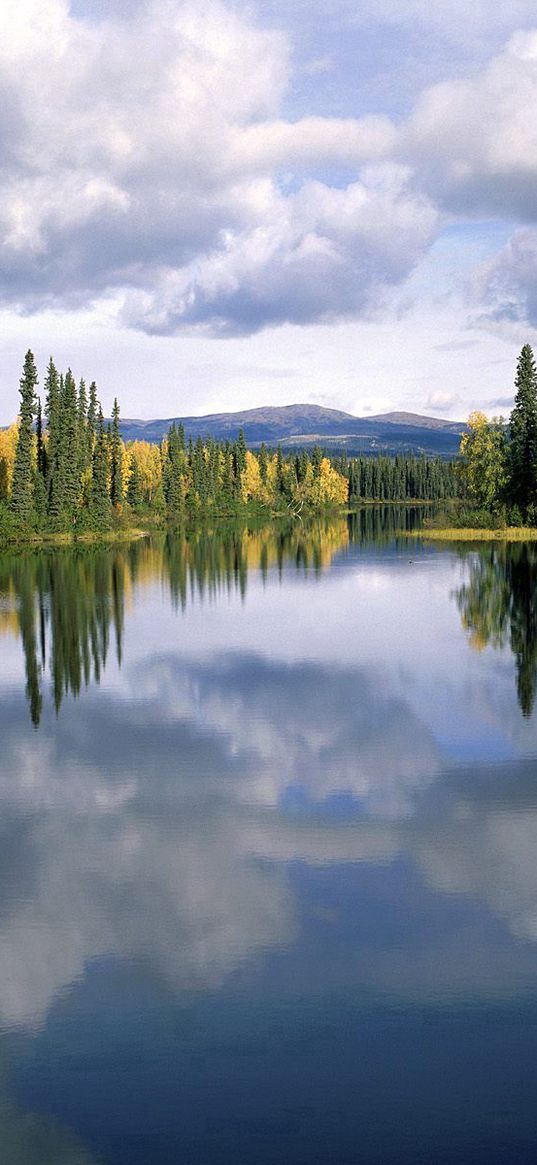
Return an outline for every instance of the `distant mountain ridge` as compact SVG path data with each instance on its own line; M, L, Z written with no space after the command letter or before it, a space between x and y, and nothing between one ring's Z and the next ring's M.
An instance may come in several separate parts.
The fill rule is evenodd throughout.
M455 422L429 416L401 411L396 411L384 414L372 415L365 419L372 421L377 421L397 425L401 425L455 432L459 434L463 432L466 427L466 422Z
M284 406L267 406L233 412L150 420L125 419L121 421L121 433L126 440L141 439L158 442L164 437L172 423L184 425L186 438L211 438L219 440L234 440L242 427L247 444L254 447L264 442L268 445L295 448L319 444L334 452L345 450L350 453L373 452L414 452L451 456L457 453L465 424L401 411L366 417L357 417L343 411L312 404L292 404Z

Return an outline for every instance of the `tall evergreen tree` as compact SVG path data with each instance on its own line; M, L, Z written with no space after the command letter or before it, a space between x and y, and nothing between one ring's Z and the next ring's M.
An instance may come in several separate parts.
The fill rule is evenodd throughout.
M246 466L246 443L242 426L239 430L238 437L234 447L235 474L240 483L240 477Z
M259 462L260 478L263 485L265 485L267 481L268 465L268 457L265 442L263 441L260 448L259 455Z
M72 373L69 368L64 379L63 392L61 398L60 478L61 510L70 526L75 519L80 492L80 465L78 401L76 383Z
M111 438L110 446L111 454L111 471L110 494L112 503L115 507L119 507L123 502L124 495L123 480L122 447L119 424L119 419L120 413L117 398L115 398L113 403Z
M181 436L178 432L176 427L173 423L168 434L167 446L165 453L163 471L163 482L165 499L169 518L174 522L182 520L184 513L182 481L183 477L182 472L184 456L184 450L181 444Z
M511 502L519 507L523 515L527 514L528 506L537 504L537 370L532 349L527 343L522 349L517 364L515 405L510 417L509 484L509 497Z
M0 503L8 501L9 491L9 480L7 459L4 457L0 457Z
M96 436L99 407L96 385L94 381L92 381L89 388L89 400L87 414L88 427L91 433L93 440Z
M38 397L37 404L36 435L36 467L34 485L35 508L38 518L42 521L46 514L47 502L46 475L46 456L43 435L43 422L41 401Z
M316 480L320 477L322 460L322 452L319 446L315 445L312 451L311 459L313 470L313 475Z
M24 360L23 374L20 381L20 424L15 456L12 487L11 508L21 522L26 523L31 519L34 507L33 442L33 423L36 411L36 388L38 377L33 354L29 349Z
M97 419L97 434L93 454L92 481L92 490L91 501L94 517L100 529L107 529L110 523L111 513L111 507L108 486L108 447L102 411L99 407Z
M135 509L141 505L142 497L140 473L137 456L133 452L131 455L130 469L127 488L127 501Z
M78 434L80 469L80 474L83 475L91 466L94 434L88 419L88 396L84 379L81 379L79 384L78 397Z
M277 495L281 496L285 494L286 486L284 466L282 451L280 445L277 446L275 485Z
M58 373L51 356L48 366L44 384L45 392L45 413L47 425L48 440L47 449L47 473L46 477L48 505L50 510L51 498L53 491L53 481L58 469L60 414L60 386Z

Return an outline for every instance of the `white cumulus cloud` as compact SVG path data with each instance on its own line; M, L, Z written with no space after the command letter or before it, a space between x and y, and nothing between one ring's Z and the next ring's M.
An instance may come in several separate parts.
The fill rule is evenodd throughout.
M278 115L289 76L289 46L281 33L262 29L217 0L197 4L159 0L140 6L130 23L74 19L63 0L10 0L0 15L0 87L4 98L0 126L6 161L0 186L0 288L4 301L37 310L47 303L76 306L113 289L128 292L123 318L143 330L166 333L193 323L231 332L254 331L273 321L309 322L362 310L379 287L405 278L427 244L436 220L433 208L413 190L410 175L385 161L393 148L395 129L385 117L347 119L308 117L291 123ZM342 186L318 178L322 167L348 167L352 175Z
M455 80L436 85L424 92L401 135L400 147L407 161L412 156L422 187L451 212L505 217L509 219L534 220L537 214L535 187L537 175L537 119L533 113L537 105L537 31L517 32L503 51L490 61L486 68L472 78Z

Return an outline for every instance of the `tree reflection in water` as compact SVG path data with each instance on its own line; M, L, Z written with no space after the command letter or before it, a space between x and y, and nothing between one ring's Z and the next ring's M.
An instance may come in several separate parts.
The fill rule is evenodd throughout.
M518 700L523 714L526 718L530 716L534 706L537 687L537 546L533 543L515 543L511 544L492 544L472 555L469 564L469 581L455 593L464 627L469 631L471 644L479 650L488 645L499 648L509 645L516 662Z
M205 601L234 590L245 596L249 570L260 571L263 579L286 568L320 573L351 546L392 545L408 555L408 543L397 539L398 530L413 531L420 523L423 511L393 507L367 507L346 517L257 529L198 530L186 536L178 534L138 540L125 545L43 550L0 556L0 634L12 633L20 637L25 658L26 690L32 721L37 727L42 713L44 685L49 675L56 712L66 694L77 695L92 682L99 683L112 644L121 665L125 609L137 588L161 581L168 588L174 605L184 609L192 598ZM489 644L499 648L509 644L516 661L518 698L525 717L532 713L537 687L537 545L519 543L511 545L495 544L468 554L469 580L455 593L464 626L470 633L471 644L479 649Z
M50 673L54 701L57 713L66 694L77 695L92 682L99 683L113 639L119 664L121 664L125 607L136 588L162 579L169 588L174 605L185 608L190 598L210 599L223 592L236 590L245 597L248 569L260 569L265 579L272 568L281 572L285 564L295 564L297 569L322 571L349 542L349 527L345 517L305 526L299 523L287 528L268 527L257 531L231 529L220 533L206 528L185 536L178 534L134 541L125 545L40 550L0 556L0 634L13 633L21 638L25 661L26 689L32 720L37 727L42 716L44 678Z

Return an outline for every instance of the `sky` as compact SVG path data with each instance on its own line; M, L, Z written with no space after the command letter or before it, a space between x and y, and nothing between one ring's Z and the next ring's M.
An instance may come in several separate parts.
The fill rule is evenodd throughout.
M33 348L42 379L47 358L98 384L106 411L117 393L124 417L165 417L307 401L365 415L397 408L461 420L475 407L496 415L511 409L516 358L523 342L537 343L537 11L533 0L450 0L158 0L1 0L0 22L0 425L14 418L24 352Z

